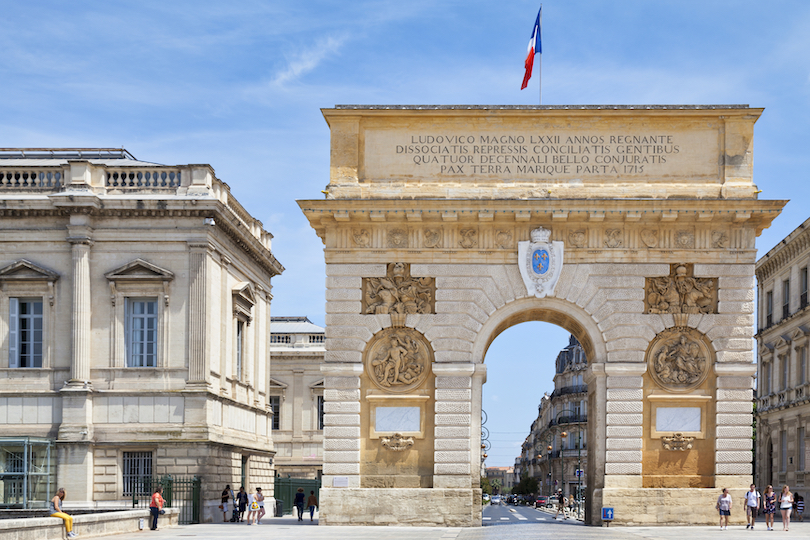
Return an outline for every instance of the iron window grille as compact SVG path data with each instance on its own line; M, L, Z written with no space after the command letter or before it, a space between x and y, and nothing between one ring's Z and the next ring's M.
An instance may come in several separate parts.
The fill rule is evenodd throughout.
M128 497L135 495L139 497L151 495L152 473L153 469L152 456L152 452L123 452L123 496Z

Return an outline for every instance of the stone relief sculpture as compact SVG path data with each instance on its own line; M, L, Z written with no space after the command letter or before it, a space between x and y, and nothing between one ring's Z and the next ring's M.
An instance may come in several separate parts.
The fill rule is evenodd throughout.
M442 243L442 229L441 228L437 229L425 229L423 235L424 233L424 239L423 243L425 248L440 248Z
M648 366L649 372L654 381L662 387L671 391L687 391L693 389L704 381L708 373L711 358L710 351L702 334L694 329L676 327L665 330L658 334L651 344L648 350Z
M370 244L370 236L369 232L365 229L352 229L352 236L355 243L358 247L368 247Z
M689 230L678 230L675 234L675 241L676 247L684 249L689 249L694 248L695 242L695 237L693 232Z
M413 446L414 442L413 437L403 437L401 433L396 433L390 437L381 437L381 445L386 448L393 451L403 451Z
M462 247L468 249L477 246L477 229L462 229L460 231L461 239L459 243Z
M658 231L650 229L645 229L641 231L641 240L647 247L652 248L657 246L658 242Z
M388 248L408 248L408 231L405 229L392 229L388 231Z
M715 248L724 248L728 247L729 242L728 237L726 233L722 231L712 231L712 246Z
M665 436L661 437L662 445L666 450L677 451L683 451L690 450L695 437L687 437L680 433L676 433L672 436Z
M535 189L528 190L523 194L522 198L532 199L536 199L547 198L550 196L550 192L544 188L539 188Z
M569 243L574 247L578 248L582 248L585 244L586 236L586 232L583 228L579 230L571 231L568 237Z
M513 247L512 238L512 232L508 230L497 230L495 238L495 245L502 249L508 249Z
M691 268L683 264L673 265L670 276L647 278L645 290L646 313L653 314L669 313L704 314L717 313L717 278L696 278L691 275Z
M373 383L381 389L392 392L406 392L422 384L427 377L432 359L432 351L423 336L416 330L409 328L388 328L380 333L370 342L366 354L366 372Z
M622 246L622 229L607 229L605 232L605 246L609 248L617 248Z
M435 278L427 277L415 278L410 275L410 264L400 262L388 264L387 276L376 278L363 278L362 314L426 314L435 312Z

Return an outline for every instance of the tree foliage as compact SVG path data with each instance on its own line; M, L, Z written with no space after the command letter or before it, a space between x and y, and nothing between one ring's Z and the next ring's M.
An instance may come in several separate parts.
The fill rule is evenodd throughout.
M520 482L512 489L512 493L520 495L524 495L535 494L538 492L538 483L537 479L533 477L529 477L528 473L524 471L521 475Z
M491 495L492 493L492 487L488 478L483 476L482 475L480 485L483 492L485 494Z

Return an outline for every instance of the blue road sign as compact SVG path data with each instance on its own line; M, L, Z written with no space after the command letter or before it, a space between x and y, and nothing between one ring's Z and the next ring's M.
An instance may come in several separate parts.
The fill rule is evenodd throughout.
M611 507L603 507L602 510L602 520L605 521L612 521L614 518L614 509Z

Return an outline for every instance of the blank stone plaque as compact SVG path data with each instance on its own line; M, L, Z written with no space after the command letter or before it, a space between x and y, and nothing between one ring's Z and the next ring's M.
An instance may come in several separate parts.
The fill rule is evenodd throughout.
M697 432L701 431L701 408L697 407L658 407L656 411L656 430L660 432Z
M377 407L375 411L375 432L416 432L420 431L420 418L421 414L420 407Z

